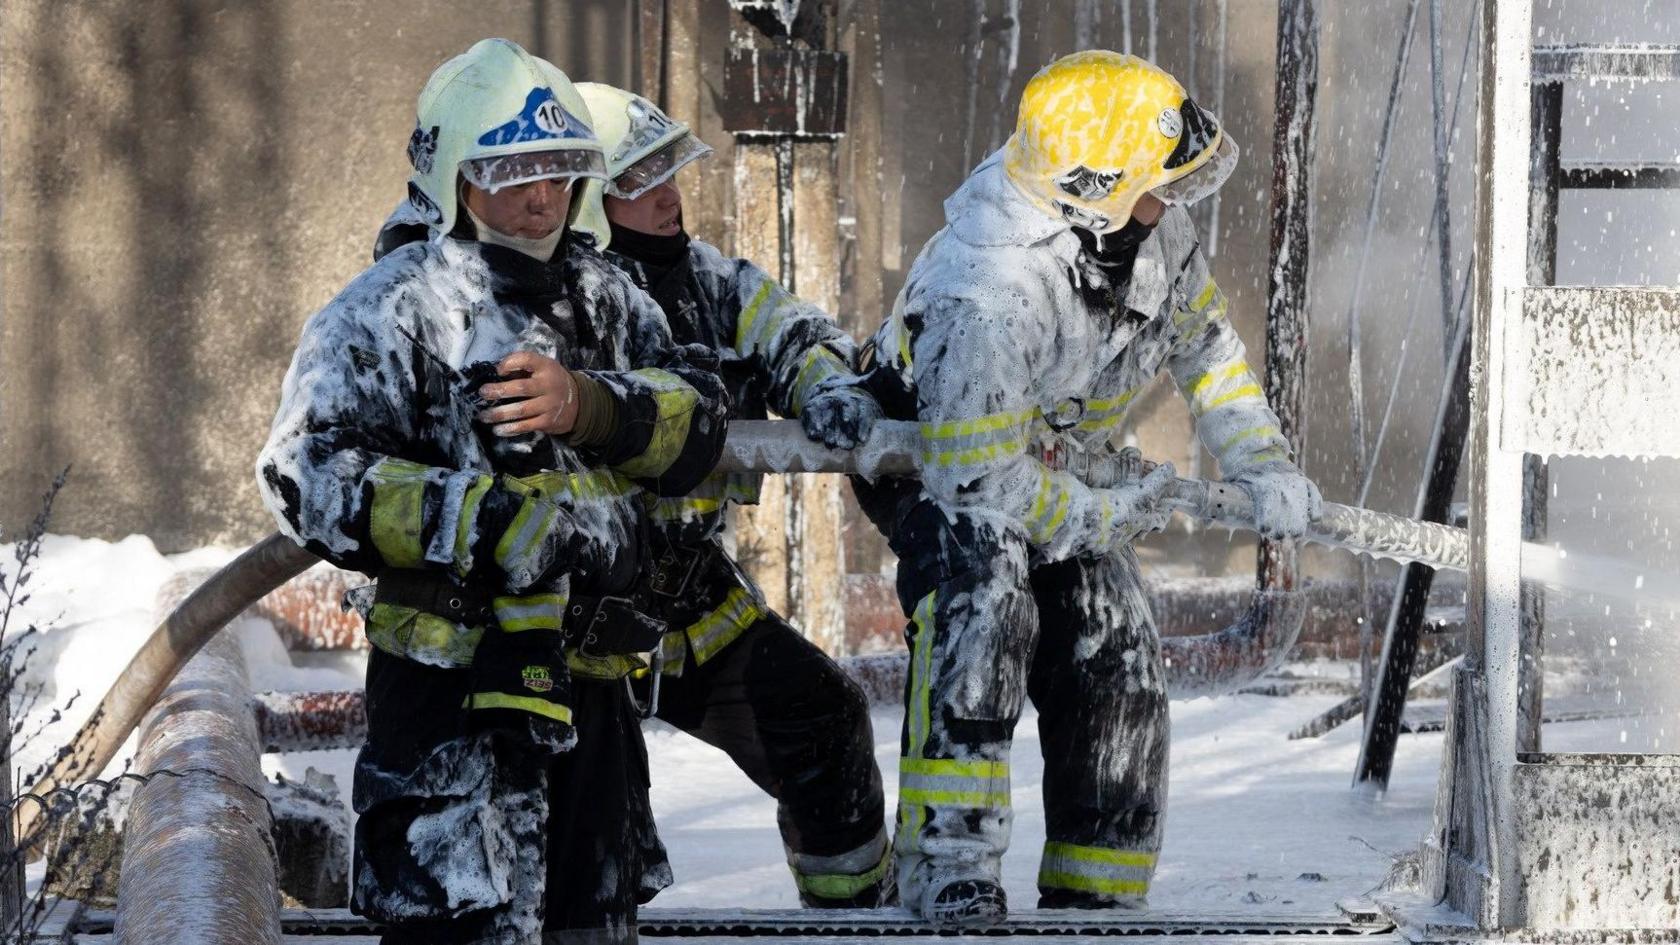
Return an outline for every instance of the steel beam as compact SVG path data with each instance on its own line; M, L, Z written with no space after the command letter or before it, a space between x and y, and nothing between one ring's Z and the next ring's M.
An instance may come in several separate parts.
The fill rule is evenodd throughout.
M1533 0L1486 0L1483 43L1487 51L1480 87L1474 318L1470 437L1471 563L1467 619L1469 634L1467 668L1478 684L1466 688L1469 711L1479 717L1479 799L1491 836L1485 838L1487 881L1477 913L1501 928L1516 926L1520 876L1516 859L1512 783L1517 743L1518 674L1522 620L1520 578L1523 511L1523 447L1500 434L1525 417L1530 381L1522 361L1521 326L1528 239L1532 26Z
M1569 80L1658 81L1680 80L1680 46L1666 46L1642 44L1570 44L1537 46L1533 48L1531 63L1533 79L1538 83L1560 82Z

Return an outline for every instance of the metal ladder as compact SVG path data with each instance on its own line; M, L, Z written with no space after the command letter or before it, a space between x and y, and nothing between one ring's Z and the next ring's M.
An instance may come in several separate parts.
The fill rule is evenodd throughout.
M1528 287L1556 288L1559 192L1572 189L1680 189L1680 163L1561 161L1561 124L1565 83L1582 81L1639 82L1680 80L1680 47L1587 44L1538 46L1532 51L1531 134L1529 145L1529 197L1526 254ZM1402 727L1401 723L1414 670L1432 572L1414 564L1406 569L1386 631L1378 675L1372 687L1373 700L1353 781L1386 787ZM1469 427L1469 343L1456 354L1432 448L1432 472L1425 492L1444 509L1453 493ZM1519 749L1538 752L1543 711L1541 674L1544 610L1541 592L1526 585L1520 590L1523 652L1519 686ZM1523 541L1545 539L1549 480L1543 460L1530 452L1523 462ZM1648 304L1651 296L1623 297L1615 293L1642 291L1582 286L1550 298L1576 305Z

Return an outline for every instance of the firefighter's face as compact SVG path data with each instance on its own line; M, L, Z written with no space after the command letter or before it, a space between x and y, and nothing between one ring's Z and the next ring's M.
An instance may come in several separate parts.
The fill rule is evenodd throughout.
M682 231L681 210L683 197L674 181L668 180L657 185L632 200L627 200L607 195L604 204L606 214L610 221L620 226L643 234L659 236L675 236Z
M1138 198L1133 210L1132 217L1139 222L1149 226L1157 223L1164 212L1166 206L1161 200L1146 192Z
M545 179L528 183L505 186L492 193L467 182L463 188L467 207L483 222L504 235L535 239L546 237L565 222L570 203L572 184L571 179Z

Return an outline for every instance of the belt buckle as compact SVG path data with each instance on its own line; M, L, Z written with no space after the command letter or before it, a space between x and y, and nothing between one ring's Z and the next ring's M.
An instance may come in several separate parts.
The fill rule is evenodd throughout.
M585 617L582 605L574 603L569 606L570 616L583 618L568 635L580 655L590 658L602 658L625 654L613 652L598 652L593 648L605 645L604 621L607 615L606 609L609 602L629 607L632 601L624 597L593 597L593 606Z
M655 566L649 580L649 590L660 597L679 598L686 592L703 557L703 552L682 553L674 546L668 545L655 561Z

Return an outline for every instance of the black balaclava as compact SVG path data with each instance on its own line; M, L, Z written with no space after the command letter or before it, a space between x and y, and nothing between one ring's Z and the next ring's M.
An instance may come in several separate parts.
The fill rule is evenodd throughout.
M1155 224L1146 224L1132 217L1120 230L1101 235L1076 226L1072 229L1081 243L1080 264L1084 277L1080 280L1079 291L1089 306L1096 308L1121 307L1123 290L1128 285L1139 248L1155 229Z
M679 211L679 231L676 235L666 236L645 233L624 227L609 219L610 237L609 249L652 268L663 269L673 266L685 256L688 250L690 237L682 226L682 219Z

